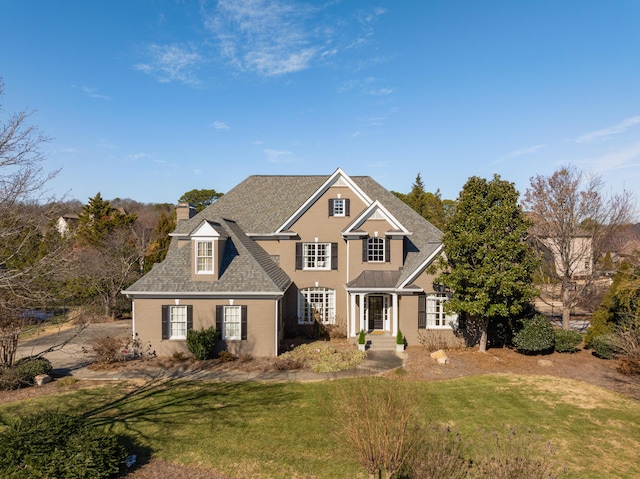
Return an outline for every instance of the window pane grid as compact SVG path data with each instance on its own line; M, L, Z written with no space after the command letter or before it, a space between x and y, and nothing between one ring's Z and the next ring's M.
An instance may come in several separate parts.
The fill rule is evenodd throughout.
M240 306L225 306L224 311L224 339L240 339L241 335L241 310Z
M196 256L197 272L213 272L213 243L209 241L200 241L196 243Z
M185 338L187 329L187 306L172 306L170 309L170 338Z
M300 291L301 310L300 313L300 322L306 323L310 323L314 321L318 321L324 323L334 323L335 319L335 291L330 289L322 288L310 288Z
M344 204L344 199L334 199L333 202L333 215L336 216L343 216L345 215Z
M303 263L304 269L329 269L330 265L330 243L303 243Z
M375 237L368 239L368 262L384 262L384 239Z
M447 314L444 309L444 303L448 300L448 296L445 294L436 294L427 296L426 301L426 322L427 328L437 328L450 327L449 323L457 321L457 314Z

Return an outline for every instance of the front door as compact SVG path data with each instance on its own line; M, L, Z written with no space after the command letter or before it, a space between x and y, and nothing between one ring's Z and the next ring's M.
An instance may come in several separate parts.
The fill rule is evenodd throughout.
M384 322L385 310L384 297L380 295L369 295L368 298L368 330L382 330L384 327Z

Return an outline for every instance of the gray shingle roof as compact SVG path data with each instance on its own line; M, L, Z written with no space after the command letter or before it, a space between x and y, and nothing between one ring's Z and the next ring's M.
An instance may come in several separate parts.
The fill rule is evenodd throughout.
M288 276L257 243L246 236L234 221L219 218L211 221L215 229L228 237L220 269L221 273L217 281L191 281L192 264L191 259L191 248L187 245L178 249L177 240L173 241L166 258L162 263L158 264L146 275L128 288L128 292L137 292L218 293L258 292L263 293L283 293L292 282Z
M224 270L218 282L191 282L189 252L172 246L166 260L128 289L132 291L172 291L284 291L291 281L288 276L259 245L246 235L270 235L280 228L331 176L270 176L256 175L250 176L193 218L180 223L175 230L174 235L189 235L204 219L218 224L230 235L232 245L237 250L237 254L228 253ZM405 262L396 280L397 287L409 279L440 246L443 233L369 176L352 176L351 180L373 201L377 200L412 233L405 240ZM221 218L232 218L232 221Z

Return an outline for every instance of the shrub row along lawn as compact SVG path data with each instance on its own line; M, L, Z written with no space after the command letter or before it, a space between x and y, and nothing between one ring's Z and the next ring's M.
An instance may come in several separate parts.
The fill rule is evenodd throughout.
M334 417L335 397L345 397L340 391L349 388L353 379L318 383L267 383L251 382L232 384L178 381L153 382L137 385L122 383L53 395L0 407L0 416L3 422L20 415L47 410L82 412L94 423L132 437L139 447L170 462L200 465L230 476L241 478L259 477L280 478L303 477L332 478L367 478L354 452L347 448ZM425 423L448 424L458 430L472 458L476 446L487 441L487 432L506 432L512 425L519 431L529 431L552 444L555 453L551 458L568 469L561 477L604 478L640 477L637 453L640 448L640 403L592 385L558 378L537 376L494 375L470 377L440 382L405 383L418 403L421 418Z

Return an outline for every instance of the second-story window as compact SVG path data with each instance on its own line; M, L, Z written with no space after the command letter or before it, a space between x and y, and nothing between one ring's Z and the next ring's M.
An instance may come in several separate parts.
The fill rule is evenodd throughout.
M213 273L213 241L196 241L196 273Z
M368 262L385 262L385 240L382 238L374 237L372 238L368 238L367 257Z
M337 198L329 200L329 216L341 217L350 216L350 202L348 198Z
M303 269L330 269L330 256L331 243L303 243Z
M338 266L338 243L311 242L306 243L296 243L296 270L336 270Z

